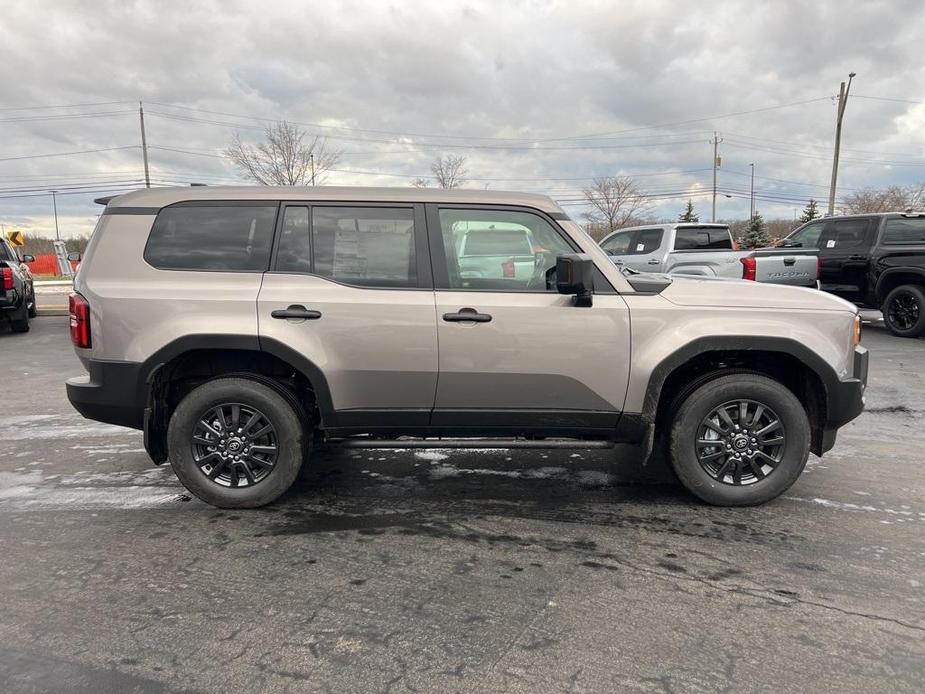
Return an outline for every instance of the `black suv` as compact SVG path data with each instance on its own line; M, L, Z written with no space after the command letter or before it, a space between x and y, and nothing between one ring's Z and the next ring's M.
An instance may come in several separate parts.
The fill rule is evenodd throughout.
M808 222L779 243L780 247L818 247L820 265L820 288L862 306L881 309L886 325L894 335L905 337L918 337L925 334L925 213L878 213L825 218Z

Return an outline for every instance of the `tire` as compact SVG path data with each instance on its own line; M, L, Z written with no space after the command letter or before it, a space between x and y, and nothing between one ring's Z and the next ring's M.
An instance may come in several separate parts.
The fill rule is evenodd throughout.
M901 337L916 338L925 334L925 293L921 286L911 284L898 286L888 294L881 308L885 325L895 335Z
M309 454L311 433L303 424L306 420L297 401L280 387L258 379L234 376L218 378L200 385L183 398L171 416L167 431L168 458L176 475L189 492L209 504L222 508L256 508L274 501L287 491L296 479L305 457ZM221 408L224 427L219 422L217 408ZM239 421L234 425L235 407ZM248 428L246 419L255 422ZM271 431L261 435L268 425ZM232 458L237 452L242 460Z
M804 469L810 448L810 425L802 404L788 388L766 376L755 374L723 375L700 385L685 398L674 414L670 430L669 449L671 464L678 478L687 489L703 501L716 506L749 506L764 503L779 496L793 484ZM739 401L746 401L745 427L739 425ZM762 437L748 435L770 426ZM731 426L718 414L721 409L725 412ZM705 424L709 418L714 427ZM772 427L775 419L780 426Z
M17 333L24 333L28 332L30 328L29 323L29 313L26 304L24 303L19 312L19 318L10 318L10 327L12 332Z

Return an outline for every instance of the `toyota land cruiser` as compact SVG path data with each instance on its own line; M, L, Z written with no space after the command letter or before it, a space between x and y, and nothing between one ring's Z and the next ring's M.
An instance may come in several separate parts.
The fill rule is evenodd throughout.
M145 447L156 464L169 461L181 481L197 497L219 507L256 507L273 501L290 487L317 440L352 447L612 447L617 441L638 443L646 456L667 456L683 485L704 501L720 505L751 505L773 499L795 482L811 451L820 456L834 445L836 429L861 413L868 365L857 312L848 302L817 291L735 280L671 277L621 270L554 202L544 196L471 190L236 187L151 189L100 200L106 205L78 273L70 307L71 337L88 374L68 381L66 390L74 407L88 418L144 430ZM521 233L530 240L531 272L461 272L462 241L473 228L481 235Z

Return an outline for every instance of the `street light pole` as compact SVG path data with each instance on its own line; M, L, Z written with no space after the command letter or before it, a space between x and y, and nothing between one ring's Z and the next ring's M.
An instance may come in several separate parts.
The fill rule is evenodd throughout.
M754 186L755 174L754 163L750 163L751 171L751 179L750 202L750 219L754 219L755 215L755 190Z
M313 151L310 155L311 175L311 185L315 187L315 175L314 156Z
M847 84L841 81L838 104L834 151L829 198L827 215L831 216L834 214L839 158L842 123L852 80L856 73L850 72Z
M56 204L56 190L50 191L53 199L54 217L55 221L56 239L58 241L60 241L60 238L58 224L58 220Z
M148 157L148 153L146 141L146 136L144 119L143 106L141 101L139 101L139 107L140 127L141 139L143 154L144 173L145 179L145 187L150 189L150 183Z

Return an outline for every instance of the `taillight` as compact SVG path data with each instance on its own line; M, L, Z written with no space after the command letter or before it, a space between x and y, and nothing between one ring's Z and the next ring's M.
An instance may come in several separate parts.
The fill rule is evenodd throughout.
M90 306L84 297L77 293L71 293L69 297L69 313L70 333L72 342L76 347L86 349L91 347L90 316Z
M513 260L510 260L502 263L502 272L504 278L515 278L515 264Z
M817 255L817 259L816 266L817 269L816 274L816 278L817 280L821 278L822 264L822 259L821 257Z
M743 271L742 278L746 280L756 281L756 259L753 257L742 257L740 260L743 265Z
M4 267L2 270L2 286L5 291L14 289L13 276L12 269L8 267Z

